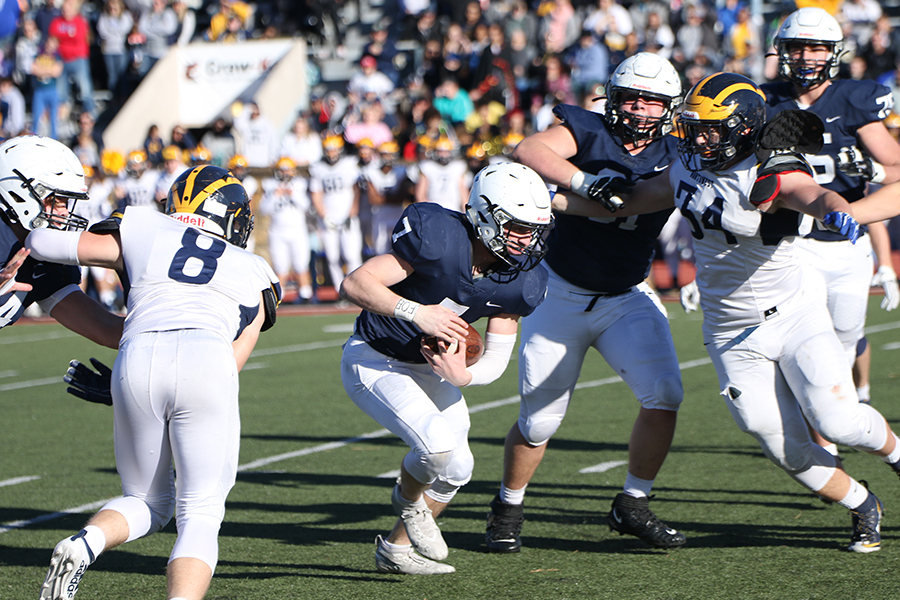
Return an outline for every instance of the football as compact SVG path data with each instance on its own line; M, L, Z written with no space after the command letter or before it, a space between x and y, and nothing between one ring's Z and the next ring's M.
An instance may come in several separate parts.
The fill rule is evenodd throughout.
M481 335L471 324L467 324L466 345L466 366L472 366L480 359L484 352L484 343ZM448 348L434 336L427 336L423 339L423 343L429 346L434 352L449 351L456 351L454 343Z

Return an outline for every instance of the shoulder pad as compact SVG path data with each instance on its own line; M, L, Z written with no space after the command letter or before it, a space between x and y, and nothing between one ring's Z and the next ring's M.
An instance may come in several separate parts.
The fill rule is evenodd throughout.
M91 226L88 231L92 233L108 233L120 230L122 217L124 215L123 211L115 211L110 217Z
M812 168L802 156L797 154L774 154L764 161L757 170L757 177L749 196L750 203L757 206L770 202L776 198L780 190L780 184L779 175L794 172L802 172L813 177Z
M275 289L281 287L277 284L273 284L270 288L263 290L264 310L264 321L261 327L261 331L266 331L275 325L277 308L281 299L280 289Z

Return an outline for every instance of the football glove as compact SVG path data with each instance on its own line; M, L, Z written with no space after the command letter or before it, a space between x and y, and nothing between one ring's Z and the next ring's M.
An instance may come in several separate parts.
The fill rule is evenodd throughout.
M884 298L881 303L881 308L887 311L891 311L897 308L900 303L900 289L894 269L886 265L879 267L872 279L871 286L879 286L883 288L884 292Z
M612 214L624 206L624 202L617 194L628 191L629 187L624 178L619 177L601 176L589 174L579 170L572 177L570 181L570 189L584 197L598 202Z
M112 370L100 361L94 358L89 358L97 373L77 360L70 361L68 370L63 379L69 385L67 392L82 399L99 404L112 405L111 390L111 378Z
M860 235L860 225L852 216L847 213L836 211L826 214L822 221L823 225L829 230L838 233L848 239L854 244Z
M883 166L872 158L868 153L854 146L840 148L838 155L838 168L845 174L852 177L861 177L866 180L875 183L880 183L884 181L886 174Z
M700 301L700 293L695 279L691 281L691 282L680 289L680 301L683 308L686 313L690 313L699 309Z

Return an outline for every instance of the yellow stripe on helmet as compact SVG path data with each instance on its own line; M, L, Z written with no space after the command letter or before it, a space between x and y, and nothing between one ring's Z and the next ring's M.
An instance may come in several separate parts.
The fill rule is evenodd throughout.
M209 168L209 164L194 168L190 173L185 182L183 195L175 200L174 205L175 212L195 212L210 195L227 185L234 184L240 185L240 180L230 175L206 185L204 188L196 192L196 194L192 199L197 178L204 169Z

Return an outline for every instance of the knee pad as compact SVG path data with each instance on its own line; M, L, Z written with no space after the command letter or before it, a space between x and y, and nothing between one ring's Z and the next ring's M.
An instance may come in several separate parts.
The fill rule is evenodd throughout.
M106 504L101 510L112 510L122 515L125 519L129 529L129 533L126 543L161 530L170 521L174 512L174 500L166 505L150 504L140 498L129 496L114 500Z
M680 374L674 373L670 373L659 378L656 384L653 398L646 402L641 403L644 408L674 411L678 410L683 399L683 388Z
M533 446L545 445L558 429L562 422L562 415L542 416L533 415L526 417L520 415L518 422L519 429L527 443Z
M218 557L218 536L221 520L205 515L189 514L179 516L177 520L177 538L169 559L169 563L178 558L194 558L202 561L208 565L214 574Z
M833 412L822 416L816 424L818 430L824 437L837 443L849 446L862 451L873 451L880 450L887 441L888 430L883 416L875 409L868 405L854 402L846 410Z
M833 475L836 469L838 462L837 458L820 446L813 444L810 454L810 460L811 464L804 469L797 472L787 471L794 479L812 491L817 492L826 485Z
M454 453L451 451L430 454L422 453L413 448L403 459L403 465L407 472L420 482L429 484L434 482L437 477L445 470L450 463Z

